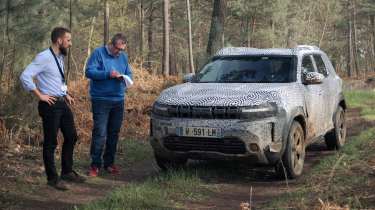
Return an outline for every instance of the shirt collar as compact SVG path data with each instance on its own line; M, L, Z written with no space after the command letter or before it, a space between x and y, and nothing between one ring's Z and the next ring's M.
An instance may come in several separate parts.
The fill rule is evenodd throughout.
M106 52L111 56L114 57L118 57L113 54L111 52L108 45L105 45Z
M119 57L122 52L121 52L117 55L112 54L110 50L108 45L105 45L106 52L109 53L107 54L113 57Z

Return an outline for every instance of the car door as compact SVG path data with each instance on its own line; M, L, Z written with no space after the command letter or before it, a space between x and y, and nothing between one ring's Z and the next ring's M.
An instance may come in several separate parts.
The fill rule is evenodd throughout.
M321 84L323 100L322 103L323 107L322 108L322 115L323 113L321 124L323 130L323 134L331 128L332 123L333 109L332 111L333 103L335 103L334 97L331 93L335 90L333 90L335 86L332 82L332 80L327 70L327 67L324 62L320 54L315 54L314 53L313 58L318 72L325 76Z
M328 111L331 118L332 119L337 109L337 106L341 97L342 91L342 81L338 75L337 75L333 66L330 60L327 55L324 53L320 55L323 60L328 74L329 94L329 96L330 106ZM333 119L329 123L329 126L327 131L332 129L334 127L333 123Z
M304 90L306 108L307 116L307 140L309 141L320 135L323 135L324 129L321 123L324 119L324 115L325 115L323 110L324 100L323 92L324 88L324 84L303 84ZM303 74L309 72L317 72L316 66L313 60L313 56L311 54L307 54L302 57L301 68L303 78Z

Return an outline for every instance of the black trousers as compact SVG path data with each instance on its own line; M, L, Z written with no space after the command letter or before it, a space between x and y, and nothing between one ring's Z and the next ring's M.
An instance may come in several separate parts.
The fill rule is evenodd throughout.
M58 100L55 104L50 106L45 102L40 101L38 107L39 114L42 119L44 136L43 149L43 159L46 173L47 177L47 180L54 180L58 178L55 165L55 150L57 146L57 137L58 131L60 128L64 138L62 149L61 160L61 174L66 174L72 172L73 160L73 152L75 144L77 140L77 133L75 128L73 115L71 110L67 103L63 100Z

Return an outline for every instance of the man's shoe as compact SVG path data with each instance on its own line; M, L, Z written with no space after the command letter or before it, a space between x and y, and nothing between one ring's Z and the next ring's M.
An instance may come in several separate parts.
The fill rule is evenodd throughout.
M86 179L82 176L77 173L78 172L72 171L70 173L64 174L61 175L61 179L65 181L78 183L82 183L85 182Z
M57 180L50 180L47 182L47 186L48 185L58 190L65 191L69 189L62 181L55 179Z
M110 165L112 166L105 167L105 170L109 173L113 175L116 175L120 173L120 169L115 165Z
M88 175L90 177L97 177L99 173L99 168L95 166L91 166L89 170Z

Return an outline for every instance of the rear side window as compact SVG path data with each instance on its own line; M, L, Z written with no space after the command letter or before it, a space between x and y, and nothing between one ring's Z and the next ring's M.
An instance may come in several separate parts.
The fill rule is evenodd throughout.
M315 62L317 66L318 72L324 75L325 76L329 75L328 74L327 69L325 65L323 60L322 59L320 55L313 55Z
M311 58L311 56L309 55L305 56L304 55L302 62L302 69L303 73L311 72L315 72L314 68Z

